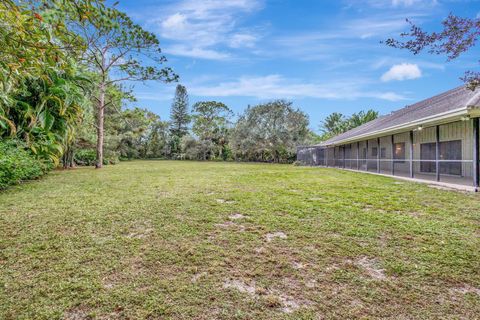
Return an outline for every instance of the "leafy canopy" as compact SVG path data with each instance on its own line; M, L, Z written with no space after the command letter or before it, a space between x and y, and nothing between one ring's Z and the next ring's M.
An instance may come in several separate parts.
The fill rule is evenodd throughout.
M292 102L281 100L277 100L268 103L262 104L252 107L248 107L244 114L240 116L233 130L231 139L234 152L239 156L245 160L268 161L273 161L277 162L288 161L291 156L295 154L296 146L303 144L308 134L308 118L306 114L292 106Z
M331 137L342 133L357 127L378 118L378 112L370 109L366 111L362 111L353 114L347 118L343 114L335 112L326 117L324 121L321 123L320 128L323 133L322 141Z

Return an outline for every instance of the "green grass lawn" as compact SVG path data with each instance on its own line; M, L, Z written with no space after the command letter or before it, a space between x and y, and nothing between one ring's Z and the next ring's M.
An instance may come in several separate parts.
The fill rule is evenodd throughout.
M480 318L480 195L432 189L425 185L398 181L390 178L331 169L297 167L285 165L151 161L135 161L96 170L89 168L55 172L40 180L13 187L0 194L0 319L315 319L380 318L403 319L456 318L475 319Z

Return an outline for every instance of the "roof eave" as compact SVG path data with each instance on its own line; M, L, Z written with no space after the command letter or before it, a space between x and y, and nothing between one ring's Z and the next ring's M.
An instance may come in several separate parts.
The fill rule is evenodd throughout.
M367 139L397 133L400 131L412 130L420 126L430 126L455 120L467 115L475 117L480 116L480 110L478 107L470 106L466 106L431 116L423 118L395 126L380 130L373 131L368 133L330 143L324 143L317 145L325 147L335 146Z

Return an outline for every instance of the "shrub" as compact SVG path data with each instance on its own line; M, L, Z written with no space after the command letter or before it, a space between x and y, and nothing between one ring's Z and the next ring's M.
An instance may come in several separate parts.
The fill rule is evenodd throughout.
M37 159L30 151L26 149L25 145L18 141L14 140L7 140L3 141L0 141L0 189L4 189L11 185L19 183L23 181L30 180L38 178L53 168L53 164L50 162Z
M92 149L82 149L75 152L75 154L74 161L75 159L75 164L82 166L91 166L95 165L96 159L96 151Z
M75 164L79 166L94 166L97 160L97 151L94 149L81 149L75 152ZM120 159L118 153L110 150L105 150L103 156L103 165L113 164L117 164L121 160L127 160L125 159Z
M75 161L76 165L83 166L94 166L96 163L96 149L81 149L75 152ZM117 152L110 151L105 149L104 154L103 164L106 165L113 164L111 165L117 164L120 160Z
M114 165L120 162L120 153L115 151L107 150L104 151L104 155L103 164L106 165L110 165L108 164Z

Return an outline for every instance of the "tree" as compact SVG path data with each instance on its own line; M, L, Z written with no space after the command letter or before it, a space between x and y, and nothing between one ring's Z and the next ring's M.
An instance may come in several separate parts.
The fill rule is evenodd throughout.
M178 153L180 149L180 142L183 136L187 135L189 130L188 126L190 122L190 117L188 108L189 106L189 101L187 92L186 87L179 84L176 88L174 99L171 107L170 128L172 147L172 153Z
M352 114L348 120L347 121L347 126L348 130L350 130L378 118L379 113L378 112L371 109L370 109L365 112L363 110L357 113Z
M237 159L252 161L263 161L284 162L289 161L294 158L297 145L303 145L308 134L308 117L298 109L293 108L291 102L280 100L249 107L239 118L232 131L231 139L230 143Z
M145 158L168 158L170 154L169 145L168 143L169 139L169 122L163 121L158 117L150 126L148 130L148 137L147 135L148 146L145 151L146 151Z
M124 110L117 114L118 122L119 124L115 135L119 138L118 144L115 151L117 151L120 157L130 159L146 158L146 156L149 146L149 135L148 131L151 125L157 121L158 116L150 111L136 107L136 108Z
M463 18L450 13L446 19L442 21L443 29L439 32L428 32L407 19L410 26L409 32L402 33L400 37L406 41L390 38L385 41L386 45L396 48L407 49L416 55L427 49L430 54L445 55L449 61L456 59L468 51L475 46L480 35L480 17L470 18ZM473 91L480 86L480 72L468 70L462 78L468 88Z
M357 127L373 120L378 117L378 112L370 109L365 112L363 110L357 113L353 113L350 117L346 118L343 114L335 112L326 117L324 121L322 122L320 127L322 132L321 140L327 140L332 137Z
M325 118L321 125L321 129L323 133L325 133L329 135L337 135L343 132L345 132L346 128L346 120L343 114L335 112Z
M96 168L101 168L103 164L104 134L104 125L105 109L108 104L106 100L106 92L109 85L126 81L139 81L154 80L166 82L176 81L178 77L169 67L159 68L167 59L162 55L157 37L136 24L125 14L114 8L108 8L98 5L92 7L90 12L85 14L85 19L78 21L73 21L72 28L85 40L87 47L84 58L86 62L98 76L98 86L95 96L97 107L96 114L97 140L96 151L97 155ZM152 64L147 64L147 57Z
M198 160L200 159L200 155L204 153L200 150L201 146L200 146L198 141L192 136L188 134L184 136L183 136L180 143L180 148L182 153L181 158L183 159L194 160Z
M52 72L47 77L35 78L25 78L24 83L24 89L12 97L15 107L10 110L9 116L16 124L16 135L26 142L34 154L44 159L50 159L57 165L60 158L74 137L76 125L80 123L82 119L83 108L88 102L77 82L84 81L80 76L68 73L60 74Z
M223 153L227 140L229 119L230 119L233 113L226 105L220 102L212 101L207 101L203 102L196 102L192 108L193 127L192 128L193 133L200 139L200 143L203 147L203 160L207 160L218 155L219 158L222 158Z
M78 19L90 6L90 0L62 1L41 1L35 6L29 6L27 2L22 1L2 0L0 4L0 137L13 137L20 133L23 139L32 138L33 132L43 129L38 126L42 119L50 119L60 109L60 113L56 114L57 124L61 121L59 117L65 116L64 107L73 105L72 100L76 100L80 87L75 79L80 72L71 54L80 51L82 43L73 34L68 31L62 21L62 16L58 12L71 12L72 19ZM62 150L57 147L59 141L50 135L49 139L55 147L56 151L48 152L51 157L57 159ZM35 152L32 139L27 144ZM81 8L75 9L81 2Z

